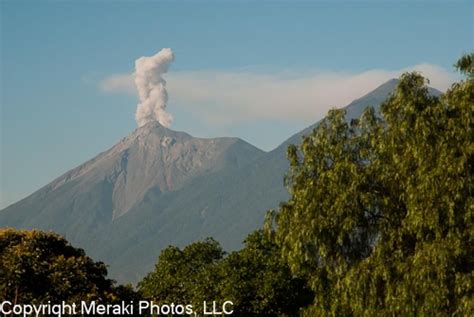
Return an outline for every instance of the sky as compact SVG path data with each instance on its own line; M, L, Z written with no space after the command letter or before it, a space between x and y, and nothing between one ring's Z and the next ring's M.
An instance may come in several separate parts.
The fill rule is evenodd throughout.
M175 58L164 76L169 97L167 110L174 118L171 129L187 132L198 137L236 136L266 151L273 149L293 134L322 118L328 109L345 105L405 71L418 70L428 77L433 87L443 90L460 77L451 67L459 56L474 49L474 4L467 1L437 1L407 2L397 1L297 2L283 1L275 2L229 1L225 2L91 1L0 1L1 10L0 67L1 126L0 143L0 209L28 195L67 171L106 150L137 127L134 114L139 101L133 79L135 59L153 55L163 48L172 48Z

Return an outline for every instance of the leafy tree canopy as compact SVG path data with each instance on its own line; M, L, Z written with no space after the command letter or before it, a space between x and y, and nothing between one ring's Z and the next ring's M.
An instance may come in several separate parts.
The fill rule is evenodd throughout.
M214 282L206 280L213 276L205 276L207 270L223 257L224 253L218 242L211 238L209 238L204 241L199 241L189 245L182 250L174 246L170 246L161 252L156 265L155 270L151 272L140 282L138 286L144 296L158 303L167 304L173 303L178 304L192 304L201 291L205 291ZM198 285L205 285L203 289L199 290ZM207 300L213 300L212 296Z
M107 272L105 264L94 261L86 255L82 249L74 248L63 238L57 234L38 231L17 230L8 228L0 229L0 301L8 300L13 303L37 304L50 302L57 303L64 301L70 303L77 303L81 301L96 301L100 303L111 303L139 298L130 286L115 286L114 281L106 278Z
M301 308L311 303L313 295L305 280L296 277L292 274L288 265L283 261L280 248L273 240L271 236L266 235L260 230L249 235L245 241L245 247L240 251L231 253L222 263L220 269L223 278L220 285L222 298L233 300L235 316L296 316Z
M459 59L455 65L456 68L461 72L467 75L472 78L474 75L474 53L470 53L465 55Z
M244 248L225 257L218 243L212 239L191 244L182 250L172 246L162 251L155 268L139 285L140 290L150 299L163 303L191 303L197 313L202 313L202 303L216 301L220 302L233 301L233 316L294 316L302 307L311 303L312 295L304 280L294 277L289 268L282 260L280 249L270 238L264 235L261 231L257 231L246 238Z
M314 304L307 311L308 316L325 315L474 315L474 256L473 141L474 80L472 76L473 54L462 57L457 66L469 76L466 80L456 83L440 98L428 94L427 81L417 73L408 73L403 75L395 92L381 107L382 119L378 118L373 109L367 109L360 119L346 122L344 110L333 110L314 132L305 139L300 147L290 146L288 152L291 168L286 180L292 198L282 205L272 220L276 222L276 237L293 272L306 277L315 293Z

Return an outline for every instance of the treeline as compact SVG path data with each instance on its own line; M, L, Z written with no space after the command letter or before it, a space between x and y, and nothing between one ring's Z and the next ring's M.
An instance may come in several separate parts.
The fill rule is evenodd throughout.
M197 312L201 312L203 302L215 300L221 303L227 300L233 301L234 316L296 316L300 308L309 305L312 301L313 295L305 280L296 277L292 274L288 265L282 260L280 248L261 231L257 231L247 237L244 248L238 252L233 252L226 256L217 242L212 239L194 243L181 250L175 247L169 247L162 252L159 258L154 271L150 273L138 284L138 288L145 297L164 304L172 302L193 304Z
M49 301L54 304L64 301L68 303L78 303L82 301L95 301L99 303L118 303L122 301L137 301L142 297L130 286L117 285L113 280L107 279L107 273L106 264L99 262L95 262L85 254L84 250L73 247L62 237L54 233L48 232L20 230L8 228L0 229L0 303L7 300L14 305L19 304L45 304Z
M77 303L94 301L99 304L117 304L123 301L128 303L132 301L137 305L140 300L151 300L158 305L180 304L185 305L191 304L197 313L203 313L203 302L217 301L221 303L232 301L233 316L297 316L301 308L310 304L314 297L305 280L296 277L292 274L288 265L283 261L280 247L260 230L249 235L242 250L228 254L223 251L218 242L210 238L204 241L196 242L182 249L171 246L161 252L154 271L148 274L135 289L130 285L122 286L107 278L107 271L104 263L94 261L86 255L82 249L74 248L62 237L54 233L9 229L0 229L0 302L9 301L13 305L17 304L70 303Z
M440 97L428 94L427 80L416 73L403 74L392 96L381 105L380 116L369 107L359 119L346 122L344 110L333 110L311 134L304 138L300 147L289 146L290 170L285 180L291 197L278 210L269 212L263 229L250 234L241 250L226 254L214 239L194 243L182 249L171 246L162 251L155 267L135 288L117 285L106 277L106 265L90 260L81 249L72 248L63 238L51 233L5 229L0 230L0 299L20 303L92 300L107 303L144 298L160 303L195 304L198 308L203 301L232 301L235 316L474 316L474 198L473 194L474 148L474 53L462 57L455 66L466 76Z

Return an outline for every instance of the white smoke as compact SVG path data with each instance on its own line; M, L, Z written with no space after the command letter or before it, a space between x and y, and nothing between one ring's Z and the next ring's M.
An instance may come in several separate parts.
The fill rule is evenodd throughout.
M168 100L168 96L166 88L166 82L162 77L168 70L169 66L174 59L174 54L170 48L164 48L154 55L149 57L142 56L135 61L135 66L134 81L137 89L140 102L137 106L135 117L139 128L149 122L157 121L165 127L169 127L173 120L172 115L166 111L166 104Z

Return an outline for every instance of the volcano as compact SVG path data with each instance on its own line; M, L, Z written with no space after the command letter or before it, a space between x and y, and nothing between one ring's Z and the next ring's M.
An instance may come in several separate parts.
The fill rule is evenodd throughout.
M183 246L205 237L215 237L227 251L238 249L246 235L262 225L265 213L269 209L277 208L280 202L289 198L283 183L283 178L288 169L286 151L287 145L300 143L302 136L308 134L318 123L314 124L291 137L273 151L265 152L238 138L220 138L206 139L193 137L186 133L171 130L154 121L137 129L108 150L66 173L22 200L0 211L0 226L32 229L52 230L63 235L74 245L84 248L91 257L109 264L109 275L121 282L136 282L152 269L161 250L169 245ZM392 80L346 106L348 120L359 116L367 106L378 107L396 87L397 81Z

